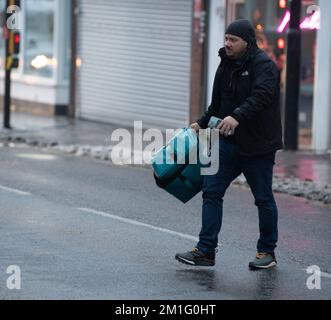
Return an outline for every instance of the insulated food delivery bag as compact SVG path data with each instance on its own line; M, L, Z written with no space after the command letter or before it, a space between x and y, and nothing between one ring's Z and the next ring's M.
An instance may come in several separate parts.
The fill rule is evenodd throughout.
M185 204L202 190L203 177L201 174L201 170L204 166L199 162L199 141L197 133L192 128L186 128L180 130L169 142L167 145L154 154L152 161L152 165L154 172L154 176L157 186L163 189L167 192Z

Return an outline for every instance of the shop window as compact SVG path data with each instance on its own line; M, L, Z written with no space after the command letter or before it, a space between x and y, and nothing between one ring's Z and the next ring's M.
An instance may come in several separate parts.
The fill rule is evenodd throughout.
M285 75L286 71L286 41L287 37L286 32L289 20L289 1L267 0L228 0L228 23L241 18L249 19L255 27L258 46L267 53L270 58L274 60L281 72L281 79L282 93L284 96L285 83L286 79ZM309 6L316 4L317 1L306 0L302 2L302 26L301 75L299 116L300 122L300 136L302 144L309 146L311 142L311 134L313 107L314 70L315 62L316 40L316 28L307 22L307 10ZM282 104L282 111L284 115L284 107Z
M24 74L35 75L50 78L52 78L54 70L56 67L56 62L54 58L54 24L55 4L55 0L24 0L25 14L25 18L24 67Z
M0 0L0 17L2 17L1 21L0 36L0 67L2 71L5 67L5 42L3 30L3 26L5 25L5 17L6 5L6 1L4 0Z

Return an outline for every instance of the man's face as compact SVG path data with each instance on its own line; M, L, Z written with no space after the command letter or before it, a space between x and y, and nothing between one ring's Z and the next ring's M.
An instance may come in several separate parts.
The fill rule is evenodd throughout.
M241 57L242 56L243 56L247 49L248 43L241 38L233 35L226 34L225 37L225 48L227 56L232 59L236 59Z

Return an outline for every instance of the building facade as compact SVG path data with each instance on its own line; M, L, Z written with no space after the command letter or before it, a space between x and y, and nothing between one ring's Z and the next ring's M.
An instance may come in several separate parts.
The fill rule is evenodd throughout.
M283 97L286 87L285 75L286 69L286 36L289 19L288 13L290 0L86 0L23 0L21 9L23 42L20 67L13 75L13 87L14 109L47 115L66 114L83 119L113 123L122 126L132 126L134 121L142 121L144 127L173 128L183 127L197 119L210 102L214 77L219 62L218 51L224 44L225 25L239 18L249 19L255 27L259 46L277 63L282 75L282 91ZM307 149L326 150L331 148L330 106L331 102L331 47L328 32L330 28L331 0L302 0L302 43L299 124L300 146ZM0 47L1 57L4 57L4 41ZM0 59L1 67L0 77L3 77L3 59ZM318 4L321 21L315 13ZM4 81L0 82L0 95L3 90ZM0 0L1 9L5 7L5 0ZM314 6L315 11L309 11Z
M289 7L289 1L269 0L175 0L159 1L145 0L133 3L132 1L100 0L92 3L88 0L78 0L79 14L78 19L78 68L76 90L76 114L82 118L113 122L123 125L132 125L134 120L142 120L146 127L154 126L165 128L181 127L196 119L210 102L213 80L219 61L218 50L224 43L225 26L236 19L243 18L249 19L255 26L259 47L267 52L278 66L282 75L282 95L285 96L286 82L286 48ZM320 82L326 87L325 78L317 80L316 58L317 50L325 52L326 48L325 41L321 41L318 49L317 41L320 25L316 15L309 12L309 8L320 5L318 1L304 0L302 4L302 43L299 122L300 147L306 149L326 149L331 146L325 142L323 146L315 139L320 135L325 138L330 135L329 126L324 126L322 133L319 124L319 107L316 102L315 93ZM102 44L99 51L94 51L92 38ZM331 13L326 2L321 1L327 16ZM99 19L97 23L93 21L97 12ZM281 110L284 116L284 100ZM136 51L134 55L127 53Z
M252 21L256 31L259 47L267 52L269 56L278 66L281 72L281 81L282 95L284 98L286 87L286 32L288 28L290 18L289 7L289 1L241 0L230 0L228 4L228 22L240 18L246 18ZM300 87L299 110L299 134L301 147L310 148L312 144L313 105L314 97L316 42L317 29L319 26L317 19L313 24L312 17L308 17L308 9L317 4L316 1L302 1L301 15L302 19L301 28L302 45L301 52L301 66ZM282 100L282 111L284 119L284 100Z
M330 35L331 25L331 1L325 0L321 0L319 1L321 16L321 23L320 32L318 32L317 41L317 48L315 74L315 82L313 114L313 134L312 149L319 151L331 150L331 39Z
M66 114L69 102L70 86L70 51L71 47L70 30L70 10L71 6L70 1L64 0L22 0L19 15L19 26L21 33L20 65L18 69L13 69L12 76L12 110L51 116L59 114ZM0 54L0 95L4 95L4 72L5 50L5 42L3 38L3 29L1 29ZM3 17L6 10L6 0L0 0L1 16ZM2 109L3 102L1 98L0 105Z
M124 126L132 126L135 120L142 120L144 127L155 126L165 128L180 127L188 123L189 118L192 54L192 29L193 13L192 0L168 0L164 1L146 0L135 1L129 0L78 0L77 29L77 54L76 95L76 115L84 119L111 122Z

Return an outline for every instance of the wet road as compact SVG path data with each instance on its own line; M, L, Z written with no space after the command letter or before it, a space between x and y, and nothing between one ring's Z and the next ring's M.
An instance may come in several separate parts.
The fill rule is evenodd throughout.
M331 154L315 154L304 151L298 151L294 152L288 151L286 152L279 152L277 156L277 165L275 169L275 173L286 176L291 177L295 177L303 181L317 181L323 184L331 184Z
M221 235L222 246L217 257L217 265L213 268L194 268L179 264L174 258L176 252L194 248L200 227L200 214L201 198L197 197L187 205L183 205L156 188L151 174L148 170L139 168L116 167L104 162L52 153L45 154L29 148L0 148L0 299L207 299L331 299L331 293L331 232L331 213L329 208L308 204L304 200L282 195L278 195L280 240L277 252L279 263L278 269L255 272L248 271L248 263L254 255L258 229L257 213L250 193L247 189L231 188L226 196L223 227ZM17 264L21 270L21 290L9 290L6 285L7 278L6 267ZM320 290L309 290L306 284L308 279L307 268L313 265L319 266L322 273Z

